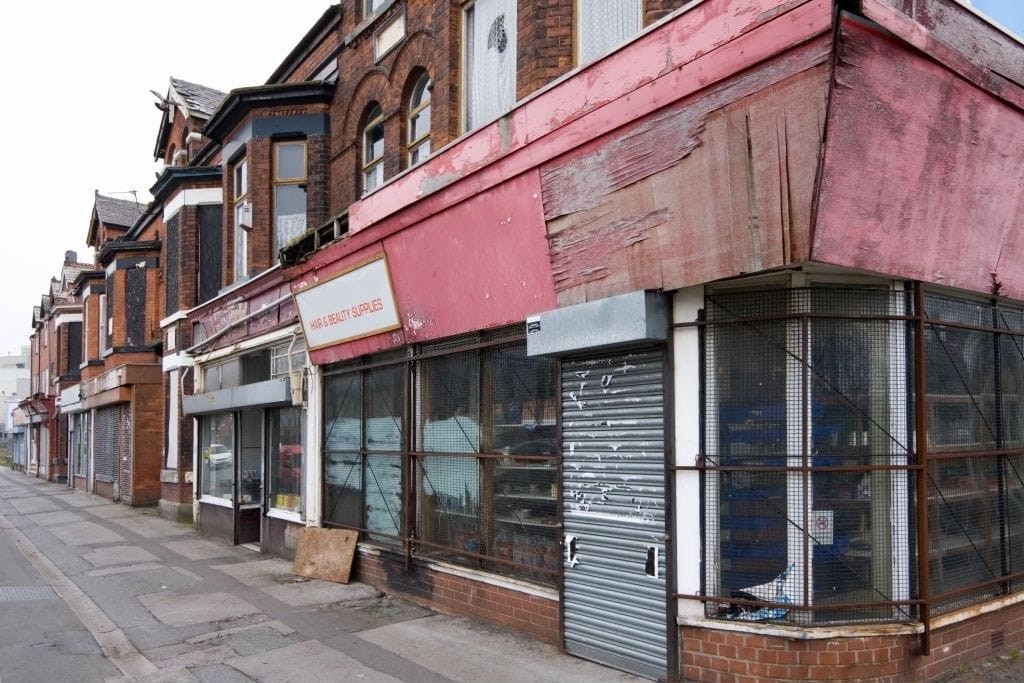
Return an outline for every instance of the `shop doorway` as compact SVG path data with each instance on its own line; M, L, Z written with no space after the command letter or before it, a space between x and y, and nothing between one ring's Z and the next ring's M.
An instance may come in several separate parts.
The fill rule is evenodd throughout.
M668 671L667 562L667 515L664 409L664 351L659 349L584 360L562 360L562 474L564 533L563 631L565 649L572 654L653 679L664 679Z
M263 443L264 427L262 410L257 409L247 409L238 413L238 456L235 487L236 493L235 512L236 543L241 544L259 544L264 500L264 452Z

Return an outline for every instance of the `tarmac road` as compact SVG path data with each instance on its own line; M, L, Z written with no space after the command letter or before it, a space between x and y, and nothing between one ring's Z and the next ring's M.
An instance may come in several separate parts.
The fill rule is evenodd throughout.
M644 680L563 653L530 637L476 621L438 614L356 582L347 585L300 579L291 575L291 563L198 535L191 527L160 519L152 508L133 508L0 468L0 683L145 681L149 683L207 681L222 683L261 681L308 683L331 681L446 683L502 682L616 683Z

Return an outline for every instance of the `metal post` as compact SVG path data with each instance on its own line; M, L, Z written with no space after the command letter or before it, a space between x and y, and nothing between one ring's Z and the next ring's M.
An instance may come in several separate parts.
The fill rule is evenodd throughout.
M924 303L921 283L917 280L914 284L915 333L914 344L914 393L915 419L914 442L917 454L916 507L917 519L918 591L921 602L921 619L923 626L920 655L927 656L931 654L930 591L927 492L926 479L928 474L927 437L928 426L925 394L926 390L924 338Z

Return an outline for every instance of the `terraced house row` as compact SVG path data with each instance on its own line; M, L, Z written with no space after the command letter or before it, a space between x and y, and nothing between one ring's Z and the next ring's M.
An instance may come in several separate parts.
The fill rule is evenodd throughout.
M69 257L33 315L33 395L22 404L31 445L26 473L187 520L209 535L289 558L305 525L359 530L356 577L442 610L507 624L589 659L664 680L924 680L1024 640L1024 44L957 0L347 0L326 10L265 82L224 93L173 78L159 104L154 156L166 164L145 205L97 194L88 232L96 263Z

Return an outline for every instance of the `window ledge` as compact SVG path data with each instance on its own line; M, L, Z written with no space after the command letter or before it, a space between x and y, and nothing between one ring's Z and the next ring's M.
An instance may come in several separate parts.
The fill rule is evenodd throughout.
M219 497L205 495L201 495L199 502L203 504L207 504L220 507L233 508L233 504L231 500Z
M302 514L282 509L271 508L267 510L266 515L269 518L273 518L295 523L300 524L305 524L301 515Z
M858 625L810 626L791 626L758 622L744 622L721 619L679 616L676 620L676 625L770 636L799 640L812 640L878 636L913 635L923 632L923 626L920 622L904 623ZM932 628L936 628L934 622Z
M422 558L414 557L414 562L421 568L445 574L452 575L490 585L531 595L543 599L557 601L559 597L558 590L492 573L476 570L469 568ZM359 542L358 551L363 554L379 556L391 550Z

